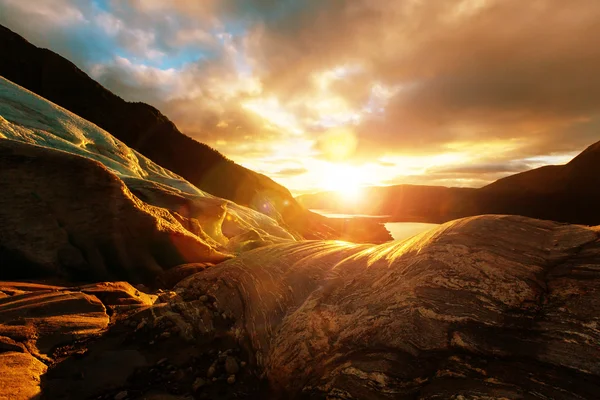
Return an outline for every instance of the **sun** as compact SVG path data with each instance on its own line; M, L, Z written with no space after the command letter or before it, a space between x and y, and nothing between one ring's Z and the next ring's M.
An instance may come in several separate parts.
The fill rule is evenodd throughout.
M360 168L348 165L340 164L331 164L322 171L323 180L322 181L321 186L324 190L336 192L346 201L355 202L360 199L362 192L362 186L365 180L364 172Z

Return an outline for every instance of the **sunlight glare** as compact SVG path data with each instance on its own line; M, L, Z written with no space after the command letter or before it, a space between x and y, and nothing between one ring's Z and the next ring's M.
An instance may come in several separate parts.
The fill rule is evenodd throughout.
M341 164L332 164L323 171L323 178L321 186L325 190L337 192L345 201L352 202L357 202L361 197L362 192L361 188L366 180L365 172L358 167Z

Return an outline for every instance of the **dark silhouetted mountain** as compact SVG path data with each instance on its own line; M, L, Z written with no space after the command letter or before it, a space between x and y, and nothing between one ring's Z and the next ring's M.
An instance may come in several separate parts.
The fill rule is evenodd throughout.
M299 196L296 200L309 209L324 209L334 212L386 215L388 220L397 221L416 221L440 223L462 217L486 214L510 214L566 222L591 225L600 225L600 146L599 142L590 146L566 165L554 166L546 166L506 177L479 189L435 186L403 185L365 188L362 199L352 206L341 200L334 193L324 192Z
M586 149L567 164L558 166L546 166L507 177L499 180L478 190L476 201L479 213L494 213L515 214L566 222L593 225L600 223L600 159L600 141Z
M156 108L142 102L128 102L106 89L65 58L47 49L38 48L19 35L0 25L0 75L92 122L160 165L180 175L204 191L262 212L278 220L307 238L346 238L360 242L366 237L351 237L339 231L334 222L310 212L297 203L289 191L266 176L247 169L226 158L216 150L181 133L173 123ZM369 236L383 242L391 237L382 226L374 224L367 230L355 230L369 232Z

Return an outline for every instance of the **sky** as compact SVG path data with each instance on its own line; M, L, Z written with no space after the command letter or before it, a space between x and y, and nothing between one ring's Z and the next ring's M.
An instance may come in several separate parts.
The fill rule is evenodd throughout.
M127 100L148 102L169 117L183 133L212 146L237 163L265 174L297 193L371 185L414 184L480 187L501 177L544 165L564 163L600 138L600 63L600 0L587 0L229 0L0 0L0 23L41 47L46 47L66 57L113 92Z

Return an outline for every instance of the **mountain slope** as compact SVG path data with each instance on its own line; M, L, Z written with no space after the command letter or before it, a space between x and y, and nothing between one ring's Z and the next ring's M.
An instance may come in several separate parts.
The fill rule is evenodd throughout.
M180 175L197 187L211 194L260 211L278 220L307 238L344 238L358 241L374 237L377 242L391 239L384 227L374 224L365 230L361 227L353 230L353 236L349 237L337 224L308 211L298 204L287 189L267 177L236 164L205 144L200 143L181 133L173 123L156 109L148 104L128 102L107 90L66 59L49 50L38 48L17 34L0 25L0 54L11 55L0 59L0 75L97 125L156 163Z
M593 225L600 223L600 162L600 142L591 145L567 164L556 166L547 166L506 177L482 188L477 191L477 209L479 213L508 213L566 222Z

